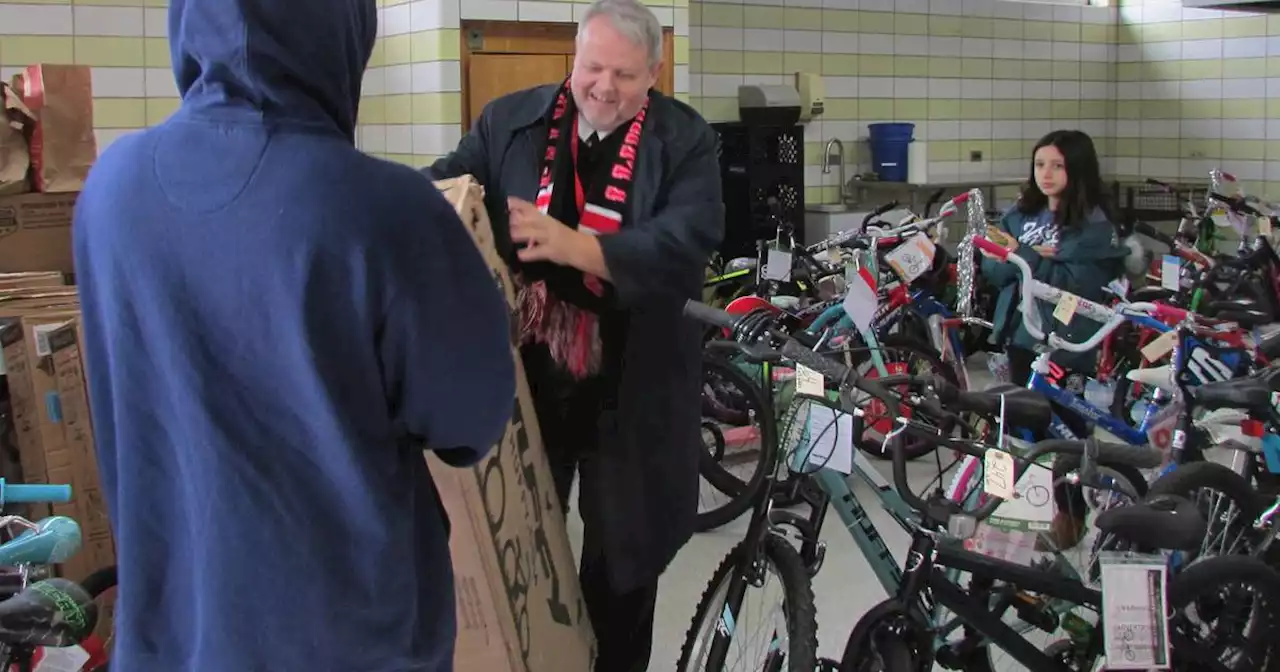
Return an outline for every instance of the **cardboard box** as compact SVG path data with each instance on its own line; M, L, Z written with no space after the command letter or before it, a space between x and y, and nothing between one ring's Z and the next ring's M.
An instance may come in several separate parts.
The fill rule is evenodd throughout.
M69 482L73 489L73 500L68 504L82 530L82 547L79 553L59 569L63 576L80 581L98 569L116 565L116 556L112 532L100 482L85 372L80 344L83 339L82 322L78 318L48 333L48 347L51 355L65 448L71 460L70 481L59 481L51 473L50 482ZM98 601L100 609L96 632L104 641L109 639L112 625L115 592Z
M62 288L66 285L64 273L55 271L47 272L32 272L0 273L0 293L18 289L35 289Z
M43 271L73 272L71 225L77 193L32 193L0 198L0 273Z
M455 667L459 672L589 672L594 664L595 645L561 508L543 448L527 381L517 355L517 403L508 431L493 453L473 469L450 468L428 453L428 463L451 521L451 548L457 592L458 634ZM515 313L515 294L508 271L496 251L481 188L470 176L435 183L461 215Z

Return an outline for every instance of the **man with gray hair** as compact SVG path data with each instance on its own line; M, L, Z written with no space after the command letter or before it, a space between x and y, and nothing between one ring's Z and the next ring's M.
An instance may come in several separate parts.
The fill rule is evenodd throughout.
M699 487L701 344L699 328L681 316L685 300L699 297L707 260L724 235L716 134L696 111L654 89L662 66L662 29L653 12L635 0L599 0L590 6L579 23L573 71L563 83L538 86L501 97L489 104L455 151L425 170L436 180L470 173L483 184L497 243L519 282L522 354L560 501L566 511L574 477L578 474L584 541L580 570L584 596L599 646L596 669L609 672L645 672L649 663L658 577L693 533Z

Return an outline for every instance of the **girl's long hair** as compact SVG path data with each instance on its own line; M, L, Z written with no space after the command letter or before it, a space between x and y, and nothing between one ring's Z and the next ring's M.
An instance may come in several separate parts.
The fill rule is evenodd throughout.
M1033 148L1029 180L1023 185L1018 201L1018 210L1025 215L1036 215L1048 206L1048 197L1039 189L1035 179L1035 152L1043 147L1052 145L1063 155L1067 177L1067 184L1060 197L1060 203L1055 215L1056 224L1065 231L1087 221L1095 209L1101 209L1108 219L1112 219L1112 212L1101 175L1099 162L1093 141L1086 133L1076 130L1056 130L1044 136Z

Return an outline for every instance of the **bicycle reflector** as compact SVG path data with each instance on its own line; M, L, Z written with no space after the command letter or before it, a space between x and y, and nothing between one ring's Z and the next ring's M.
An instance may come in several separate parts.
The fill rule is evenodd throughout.
M1262 438L1265 434L1265 428L1262 422L1250 418L1241 421L1240 426L1242 433L1246 436L1253 438Z

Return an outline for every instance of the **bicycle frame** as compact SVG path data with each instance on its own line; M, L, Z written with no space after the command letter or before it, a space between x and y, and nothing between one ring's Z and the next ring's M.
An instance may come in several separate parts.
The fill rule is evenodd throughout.
M1003 612L1013 605L1001 599L993 608L985 601L969 595L938 568L969 573L976 579L983 578L998 581L1028 592L1074 604L1101 608L1102 594L1073 579L1057 573L1035 569L957 548L955 543L939 543L933 534L922 528L915 531L909 550L903 584L895 594L900 603L914 610L916 618L922 618L920 603L927 593L929 601L950 611L963 623L977 632L989 643L1005 651L1027 668L1041 672L1071 672L1071 668L1051 659L1002 620Z

